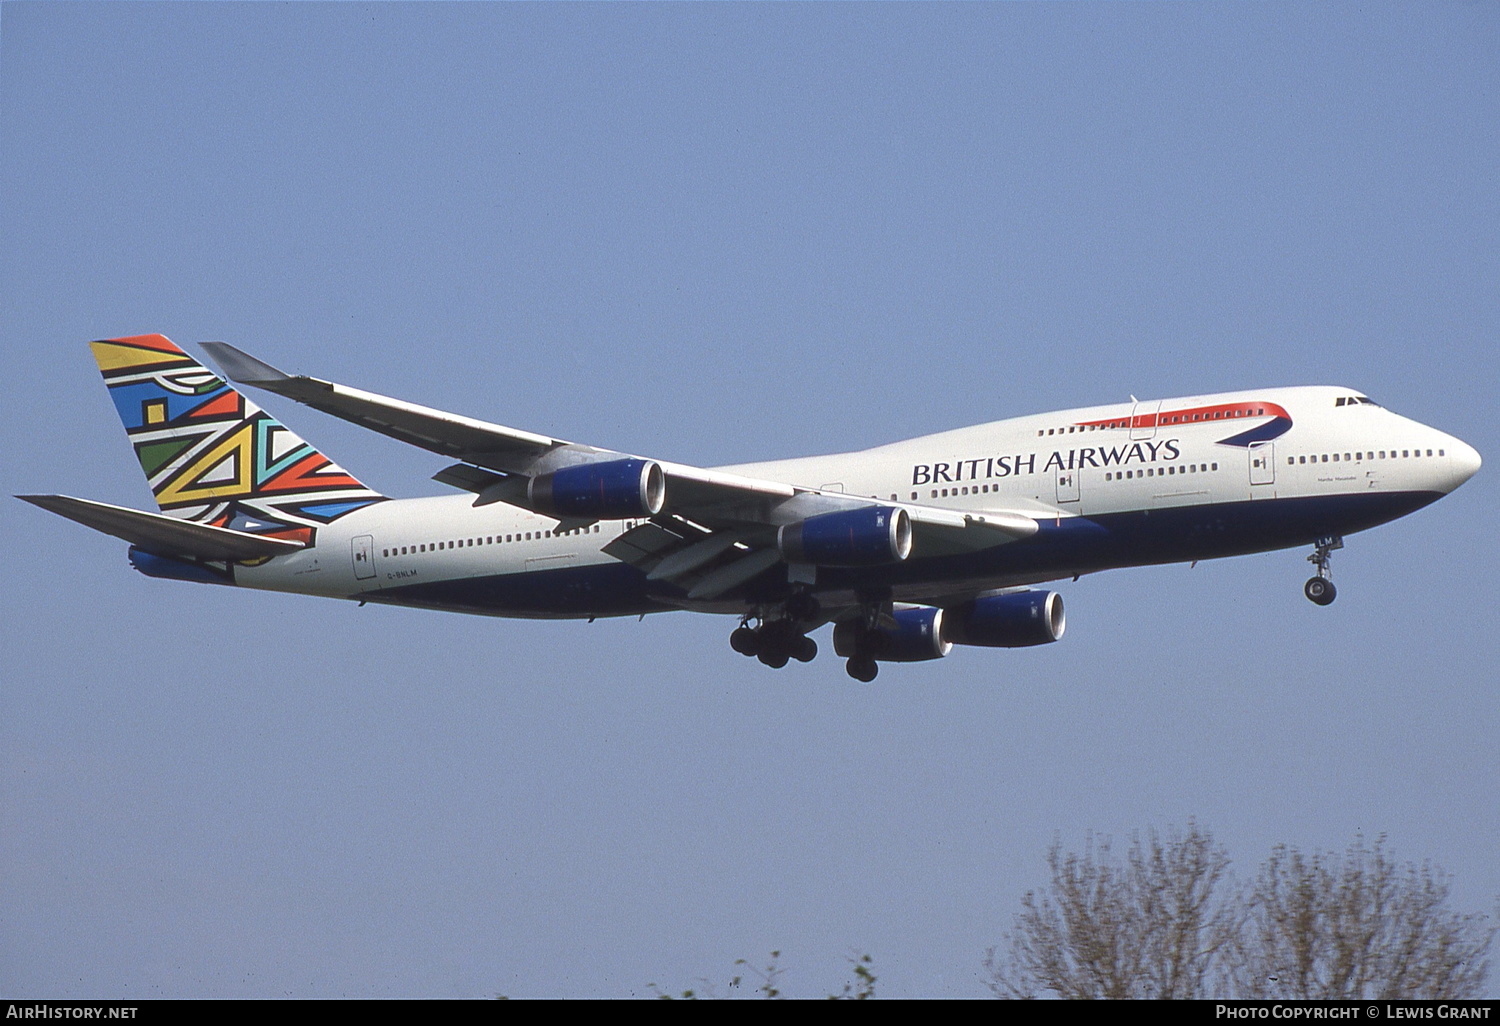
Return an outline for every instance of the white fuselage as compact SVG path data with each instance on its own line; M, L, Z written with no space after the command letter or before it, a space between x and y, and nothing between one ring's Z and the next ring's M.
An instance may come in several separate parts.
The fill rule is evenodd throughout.
M1010 586L1120 566L1203 558L1303 544L1321 536L1351 533L1402 515L1452 490L1478 470L1479 454L1453 436L1387 411L1348 388L1298 386L1102 406L1017 418L934 434L858 452L734 466L720 469L806 488L967 512L1020 511L1059 528L1090 520L1112 537L1073 547L1061 533L997 548L1004 557L926 560L920 550L886 578L899 598L919 599L951 587ZM516 616L595 616L685 607L671 595L653 597L640 576L601 549L640 521L604 521L558 533L558 520L501 503L476 506L472 494L379 502L320 529L314 547L236 572L236 583L252 587ZM731 612L745 603L731 600L713 608ZM522 598L542 581L540 598Z

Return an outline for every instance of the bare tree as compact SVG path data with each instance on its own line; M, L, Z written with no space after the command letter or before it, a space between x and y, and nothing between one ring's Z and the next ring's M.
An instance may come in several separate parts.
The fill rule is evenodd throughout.
M1359 837L1343 856L1276 847L1251 886L1240 891L1228 876L1229 856L1192 821L1186 834L1135 839L1123 864L1112 857L1110 842L1088 839L1083 855L1067 853L1055 842L1047 857L1052 879L1046 891L1026 894L1004 952L992 948L984 958L985 983L999 997L1333 999L1460 999L1480 996L1488 973L1488 953L1497 930L1485 916L1460 914L1448 908L1449 877L1427 865L1398 864L1386 853L1384 837L1369 846Z
M1135 838L1123 865L1114 860L1110 842L1088 839L1083 855L1065 854L1057 841L1047 854L1052 881L1046 892L1026 894L1005 954L991 948L985 959L986 984L999 997L1028 998L1048 994L1064 998L1201 998L1207 996L1222 953L1233 939L1238 907L1222 893L1230 858L1208 833L1191 821L1186 835L1172 832L1164 840L1152 830L1145 839Z
M1230 963L1235 995L1250 998L1347 999L1456 999L1480 996L1488 970L1487 954L1496 930L1481 915L1461 915L1447 908L1450 878L1427 865L1399 865L1388 856L1383 836L1369 846L1359 837L1344 855L1315 853L1310 856L1281 845L1272 852L1246 899L1248 920Z

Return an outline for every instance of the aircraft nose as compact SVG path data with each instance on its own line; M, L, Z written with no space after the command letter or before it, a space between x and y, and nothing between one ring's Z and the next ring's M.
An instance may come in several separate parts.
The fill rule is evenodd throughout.
M1461 440L1450 438L1450 443L1447 447L1451 480L1449 491L1468 481L1480 468L1483 459L1474 448Z

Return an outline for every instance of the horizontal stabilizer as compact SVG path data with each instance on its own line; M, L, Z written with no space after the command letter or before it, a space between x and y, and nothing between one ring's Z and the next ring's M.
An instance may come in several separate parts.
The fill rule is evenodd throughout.
M98 502L61 495L19 495L23 500L94 529L121 539L153 554L208 560L249 560L290 553L304 548L301 542L272 538Z

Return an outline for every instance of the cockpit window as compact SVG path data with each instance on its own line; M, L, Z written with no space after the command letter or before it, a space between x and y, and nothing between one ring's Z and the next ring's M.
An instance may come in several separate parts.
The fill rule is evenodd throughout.
M1379 407L1379 404L1367 397L1357 395L1353 396L1337 397L1335 403L1336 407L1349 406L1363 404Z

